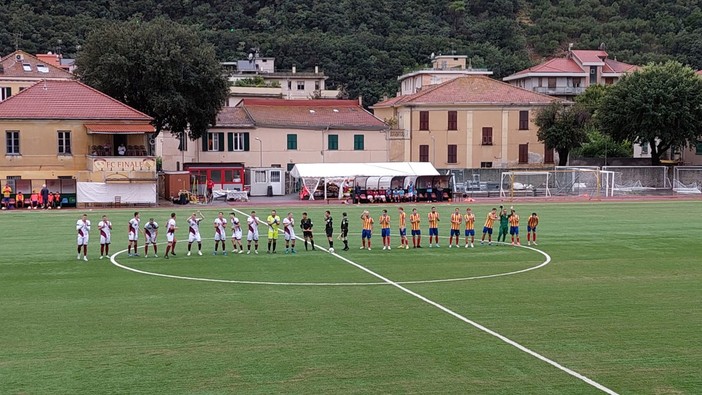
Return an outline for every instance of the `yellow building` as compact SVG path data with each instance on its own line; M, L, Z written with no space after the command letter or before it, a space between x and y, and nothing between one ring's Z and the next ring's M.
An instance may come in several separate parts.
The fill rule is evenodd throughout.
M0 103L0 128L4 133L4 156L0 162L0 179L12 185L14 191L21 191L26 195L46 184L52 192L58 191L64 194L78 194L82 182L87 187L96 188L87 199L100 199L114 201L115 192L128 183L135 188L153 189L155 199L156 167L155 158L150 156L149 138L154 131L150 117L90 87L74 80L48 80L38 82L19 93ZM148 196L141 198L126 194L124 202L138 202L151 203L154 199Z
M12 96L42 80L71 80L75 77L70 73L60 68L55 66L53 62L40 59L23 51L19 50L0 58L0 102Z
M438 168L540 167L546 164L552 164L554 160L553 150L546 150L536 137L537 128L533 122L536 111L558 99L512 86L485 76L471 75L456 78L440 84L427 87L414 94L400 96L378 103L372 107L376 116L386 121L394 129L389 132L389 161L412 161L431 162Z

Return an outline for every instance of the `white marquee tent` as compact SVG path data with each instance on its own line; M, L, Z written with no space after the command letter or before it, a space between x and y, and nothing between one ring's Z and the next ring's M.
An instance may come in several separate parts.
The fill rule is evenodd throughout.
M359 177L410 176L408 177L427 176L438 176L439 173L430 162L383 162L381 163L322 163L296 164L291 171L291 176L295 178L301 178L310 191L314 192L322 181L325 185L330 182L342 183L341 182ZM326 193L327 188L325 187L325 199L327 198ZM311 193L310 199L314 198Z

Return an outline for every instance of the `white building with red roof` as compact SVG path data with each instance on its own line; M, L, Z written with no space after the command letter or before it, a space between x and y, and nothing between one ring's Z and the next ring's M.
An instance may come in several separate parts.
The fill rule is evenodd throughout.
M155 203L156 164L149 142L155 130L151 124L152 118L76 80L61 79L47 80L37 82L0 103L0 128L4 133L4 156L0 163L0 180L5 179L17 191L23 192L26 196L46 184L52 192L59 192L72 203L76 203L76 196L82 184L93 187L92 195L85 199L102 199L103 203L114 202L115 196L123 196L122 203ZM155 192L149 196L118 193L124 188L138 190L145 189ZM79 195L77 203L97 203L101 200L81 200Z
M287 172L297 163L350 163L383 162L388 160L387 124L362 107L357 100L322 99L314 100L258 99L244 98L236 107L224 107L218 115L216 123L199 141L187 141L184 151L177 138L166 133L157 138L157 154L163 158L163 169L167 171L187 170L196 175L201 184L208 179L214 180L217 189L241 189L249 182L238 177L242 168L281 168Z
M610 59L606 50L577 50L569 49L564 58L555 58L503 78L503 81L515 86L536 92L571 99L582 92L589 86L595 84L603 84L607 85L615 83L626 73L635 71L640 67Z

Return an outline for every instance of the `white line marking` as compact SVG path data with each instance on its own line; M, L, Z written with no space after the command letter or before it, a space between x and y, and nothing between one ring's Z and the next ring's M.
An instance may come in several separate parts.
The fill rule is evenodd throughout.
M547 363L568 374L610 395L618 395L616 392L583 375L560 364L486 327L459 314L442 305L427 298L375 272L336 253L330 254L373 276L397 288L410 295L415 297L476 328L495 337L512 346L542 361ZM239 211L243 215L247 214Z
M301 286L370 286L379 285L386 286L391 284L382 281L378 282L276 282L245 280L236 280L216 279L175 275L152 272L147 271L120 264L114 257L128 251L125 249L114 253L111 257L110 262L117 267L137 273L167 278L195 281L256 285L278 285ZM545 252L531 247L521 246L522 248L526 248L538 252L547 259L539 265L515 271L502 273L467 277L429 280L420 280L398 281L395 283L402 284L423 284L453 282L475 280L514 275L542 268L551 262L551 257ZM328 253L326 248L316 245L316 247ZM165 243L156 243L160 245Z

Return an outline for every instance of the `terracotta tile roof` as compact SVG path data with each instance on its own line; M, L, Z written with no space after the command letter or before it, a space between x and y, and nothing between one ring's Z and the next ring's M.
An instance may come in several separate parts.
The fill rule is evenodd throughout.
M38 82L26 89L0 103L0 119L69 119L92 120L129 120L152 121L151 117L128 106L86 85L74 80L47 80Z
M547 104L560 99L519 88L511 85L485 76L464 76L436 85L432 86L417 93L387 100L372 106L375 108L411 104L498 104L502 105Z
M554 58L543 63L521 71L506 77L502 80L508 81L523 78L519 76L532 73L539 74L543 73L547 74L551 73L556 74L571 73L588 74L587 66L583 67L571 58ZM602 51L591 51L577 50L572 52L573 54L578 53L588 60L583 60L579 57L583 62L595 62L604 63L602 70L603 73L614 73L619 74L639 70L639 66L629 64L606 58L603 60L597 56L606 56L606 52Z
M604 59L608 56L607 52L602 50L572 50L571 52L573 56L577 57L582 63L602 63Z
M2 70L0 73L0 79L9 78L38 79L71 79L75 78L72 74L47 62L43 61L32 55L20 50L18 50L0 59L0 66L2 66ZM40 65L45 67L36 67Z
M354 100L295 100L273 99L243 99L238 106L244 108L247 113L257 126L307 128L320 129L383 130L389 128L386 124L359 105L358 101Z
M255 126L254 122L243 107L223 107L217 115L215 127L234 128L251 128Z
M555 58L548 61L516 73L514 75L532 73L586 73L586 71L572 59L564 58Z
M629 64L610 59L605 59L605 64L602 70L603 73L618 73L618 74L622 73L633 72L638 70L641 68L638 66Z

